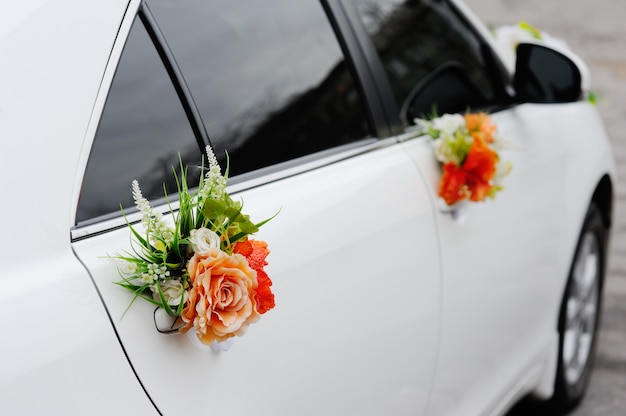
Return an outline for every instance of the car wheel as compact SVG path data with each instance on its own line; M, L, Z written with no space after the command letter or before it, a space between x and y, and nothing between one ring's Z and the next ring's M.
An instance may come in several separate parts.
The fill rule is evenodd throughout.
M579 403L585 393L591 373L601 310L601 297L606 255L607 230L599 210L593 203L589 209L580 235L561 306L558 327L560 336L559 345L559 356L554 395L551 401L554 407L563 411L570 409Z

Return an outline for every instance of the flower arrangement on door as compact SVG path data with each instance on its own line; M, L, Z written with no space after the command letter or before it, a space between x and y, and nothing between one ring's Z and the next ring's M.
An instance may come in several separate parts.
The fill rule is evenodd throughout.
M267 220L255 224L242 211L242 203L233 200L226 191L228 170L223 174L212 149L207 147L208 164L206 174L200 177L198 188L192 192L187 185L186 171L180 163L182 172L179 178L174 171L178 188L178 210L169 207L173 224L152 208L149 201L143 197L138 181L132 181L132 193L136 206L141 214L141 230L129 223L132 250L124 255L111 256L117 261L122 280L115 283L133 292L134 300L139 298L152 304L172 317L172 324L178 323L175 332L186 332L192 329L203 344L216 345L243 334L249 325L259 320L260 316L276 306L271 288L272 282L264 269L269 251L266 242L250 238Z
M469 113L464 115L458 114L445 114L430 120L416 119L419 131L432 137L435 156L438 161L442 163L443 172L438 189L438 195L450 206L462 201L480 202L488 198L494 198L497 193L503 189L500 181L512 170L511 162L502 161L498 152L511 144L497 135L497 128L487 113Z

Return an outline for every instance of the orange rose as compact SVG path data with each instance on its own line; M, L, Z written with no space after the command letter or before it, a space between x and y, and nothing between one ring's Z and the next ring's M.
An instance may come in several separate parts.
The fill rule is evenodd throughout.
M443 174L440 181L439 192L439 196L444 199L448 205L452 205L457 202L466 199L468 196L468 191L466 183L467 181L467 172L453 163L452 161L443 165Z
M271 280L264 270L264 266L267 265L266 257L271 252L267 249L267 245L264 241L252 240L247 240L236 243L234 247L234 252L245 256L251 268L257 272L258 287L255 294L255 298L257 306L257 313L263 314L275 307L274 295L269 287L273 284Z
M463 164L463 169L465 170L473 176L476 176L479 180L487 182L491 180L495 174L496 170L496 165L498 161L498 154L483 142L479 140L474 140L471 146L468 154Z
M203 254L196 254L188 261L189 283L189 295L181 318L186 323L180 332L187 332L191 327L195 328L197 337L205 344L209 345L214 341L224 341L236 335L242 335L250 323L256 322L260 317L256 309L256 302L254 296L257 285L256 272L249 266L245 257L239 254L229 255L216 248L212 248Z
M440 183L439 192L439 196L444 199L447 204L451 205L462 200L469 199L472 201L482 201L488 196L492 188L491 180L495 174L498 157L497 153L486 145L484 141L475 139L472 143L468 154L461 168L451 162L444 164L443 169L443 174Z
M463 165L463 170L467 172L467 184L470 194L471 201L481 201L485 199L492 188L491 181L496 171L496 165L498 161L498 156L496 152L490 148L481 140L474 140L465 161Z
M468 180L467 186L469 191L471 201L478 202L484 200L489 194L492 188L492 186L489 182L485 182L480 180L476 180L476 178L470 177Z

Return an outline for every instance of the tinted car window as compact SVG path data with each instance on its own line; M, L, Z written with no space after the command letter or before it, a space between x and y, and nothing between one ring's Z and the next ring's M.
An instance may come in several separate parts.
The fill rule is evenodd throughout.
M169 52L200 113L215 151L225 167L226 150L231 160L230 177L321 151L360 141L370 136L366 112L350 68L324 9L318 1L266 0L263 4L250 0L208 2L204 0L155 0L150 2L150 27L164 37L155 36L154 40ZM145 196L152 200L162 197L164 183L170 196L176 190L171 166L178 166L179 151L185 164L199 167L201 150L170 78L142 22L137 18L127 41L110 90L87 165L77 212L78 223L104 215L119 215L119 205L130 209L133 205L129 183L138 178ZM192 173L189 184L198 183Z
M163 185L167 185L169 195L176 192L171 168L179 163L179 151L184 163L199 166L201 153L177 94L161 61L143 25L137 17L134 23L115 74L91 151L84 178L77 213L77 221L81 222L95 217L113 213L119 216L120 204L126 208L133 206L131 191L131 180L138 179L145 197L152 199L163 196Z
M318 0L237 0L221 1L189 0L184 1L150 0L149 5L166 38L193 94L218 157L227 149L231 160L231 176L363 139L369 135L367 118L353 77L328 18Z
M445 1L411 0L352 0L380 58L404 122L410 124L413 117L431 114L434 109L440 114L446 112L461 112L473 107L486 107L496 101L499 92L494 80L498 80L498 74L490 64L488 50L471 29Z

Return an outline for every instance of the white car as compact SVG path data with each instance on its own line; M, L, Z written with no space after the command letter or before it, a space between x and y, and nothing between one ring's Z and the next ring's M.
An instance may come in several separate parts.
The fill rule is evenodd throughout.
M0 406L5 414L131 415L501 415L528 394L564 410L582 399L592 368L616 178L609 142L595 107L585 99L590 83L584 65L571 52L531 43L518 46L515 70L504 63L490 31L458 0L264 0L100 0L40 0L0 4L0 154L5 195L0 210L2 242L0 284ZM118 284L120 272L109 256L133 250L127 220L139 227L140 215L134 208L130 182L137 179L154 209L173 221L162 187L176 200L172 169L180 155L195 181L203 152L210 143L224 168L227 150L231 168L227 191L256 222L279 213L255 234L271 248L266 270L272 280L276 306L225 351L203 345L193 332L165 335L156 326L154 305L137 298ZM493 201L461 193L447 203L442 196L442 163L435 139L415 127L417 117L485 112L509 145L498 149L498 159L512 165Z

